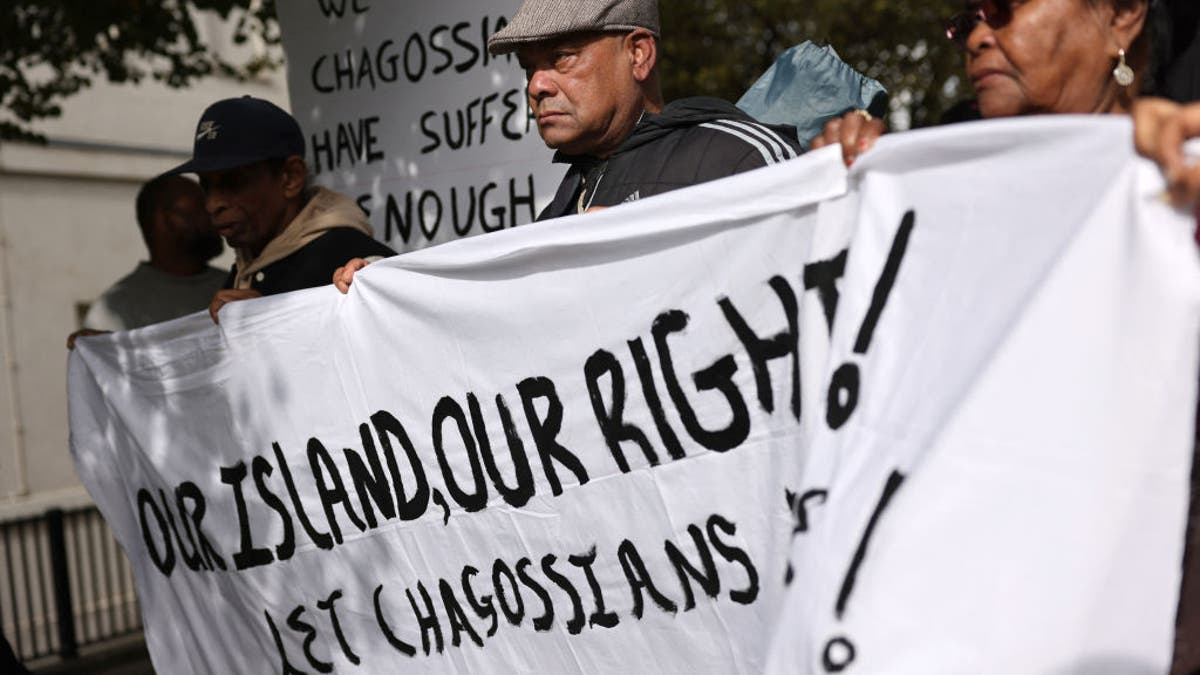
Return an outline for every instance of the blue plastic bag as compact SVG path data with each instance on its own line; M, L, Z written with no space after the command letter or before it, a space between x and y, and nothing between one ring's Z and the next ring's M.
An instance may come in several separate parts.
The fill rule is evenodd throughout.
M822 47L807 41L785 51L742 97L737 103L738 107L762 122L795 125L801 144L805 147L819 134L827 121L854 109L869 109L873 115L882 117L887 111L887 91L880 83L861 74L842 61L831 46Z

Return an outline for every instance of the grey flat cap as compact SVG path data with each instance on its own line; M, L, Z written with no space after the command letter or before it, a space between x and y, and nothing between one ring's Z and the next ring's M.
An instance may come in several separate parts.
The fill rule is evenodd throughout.
M488 41L488 50L495 56L515 51L522 44L541 41L573 33L600 31L629 31L641 28L649 30L656 36L660 35L658 5L657 0L525 0L508 25L491 36Z

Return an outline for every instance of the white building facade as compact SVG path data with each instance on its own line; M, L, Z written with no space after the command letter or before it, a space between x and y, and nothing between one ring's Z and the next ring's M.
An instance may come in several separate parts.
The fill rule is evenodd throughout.
M225 78L209 78L188 89L176 90L157 83L116 86L100 80L63 104L63 117L39 123L35 128L49 140L45 146L20 143L0 143L0 446L0 521L38 514L52 507L70 508L91 503L76 477L69 451L66 382L66 337L78 327L89 302L148 256L135 220L134 199L140 184L189 158L195 125L205 107L219 99L246 94L268 99L288 110L286 80L282 67L261 80L241 83ZM217 37L218 50L234 50L221 36L226 32L215 18L201 17L201 29ZM228 250L214 265L227 266L233 258Z

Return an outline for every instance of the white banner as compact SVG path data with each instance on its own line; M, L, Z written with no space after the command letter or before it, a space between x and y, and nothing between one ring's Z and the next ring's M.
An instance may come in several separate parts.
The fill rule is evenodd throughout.
M835 150L591 215L538 224L405 255L368 267L345 297L329 287L226 306L219 329L200 315L138 331L80 341L70 369L72 443L80 473L134 564L152 656L159 672L652 672L1081 672L1107 666L1163 671L1169 657L1181 558L1200 331L1200 272L1187 218L1164 206L1156 170L1131 156L1128 121L1057 119L974 124L889 137L847 174Z
M524 75L514 56L491 57L486 48L487 37L506 24L521 0L410 0L384 3L365 0L307 0L277 3L287 60L291 109L306 134L308 164L318 183L352 196L368 211L377 237L400 252L529 223L552 198L565 167L550 164L550 155L528 113Z

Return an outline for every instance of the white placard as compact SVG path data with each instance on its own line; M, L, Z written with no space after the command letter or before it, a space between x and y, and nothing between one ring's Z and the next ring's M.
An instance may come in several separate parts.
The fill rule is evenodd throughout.
M514 56L491 57L485 42L519 8L519 0L456 0L388 2L361 0L309 0L279 3L278 8L286 53L292 110L305 132L308 164L318 183L354 197L369 213L377 237L400 252L529 223L551 199L565 168L551 163L551 154L540 139L525 98L525 78Z

